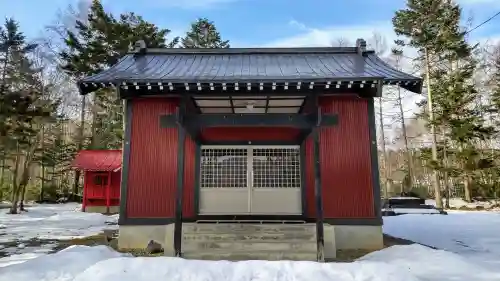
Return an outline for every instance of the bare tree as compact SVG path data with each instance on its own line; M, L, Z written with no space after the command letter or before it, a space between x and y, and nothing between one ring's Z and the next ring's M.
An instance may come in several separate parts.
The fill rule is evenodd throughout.
M350 47L354 46L350 41L350 40L344 37L340 37L336 39L335 39L331 42L331 46L334 47Z

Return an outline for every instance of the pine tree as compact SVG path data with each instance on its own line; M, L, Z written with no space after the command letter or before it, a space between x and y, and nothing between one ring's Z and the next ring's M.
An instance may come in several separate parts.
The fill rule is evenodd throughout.
M112 14L105 12L100 0L93 0L86 22L76 21L75 32L68 31L65 41L66 49L59 54L62 61L61 67L70 75L77 79L97 73L115 64L122 56L126 54L134 43L139 40L145 40L147 48L155 48L174 47L180 39L176 38L167 43L166 37L171 31L167 29L161 29L153 24L146 21L140 16L133 13L121 14L117 19ZM94 95L92 109L92 125L91 148L120 148L123 134L122 117L122 105L116 98L114 93L108 90L98 90ZM78 139L78 150L82 149L84 144L83 127L84 122L82 122ZM77 194L80 174L76 171L73 193ZM86 102L83 96L82 103L82 121L84 116Z
M9 169L12 175L11 196L12 206L9 213L16 214L20 195L24 193L30 177L30 168L33 163L34 153L38 143L41 124L51 118L57 107L57 102L42 99L40 90L43 83L40 78L38 69L34 67L33 62L29 59L29 55L38 46L26 43L24 34L20 30L19 25L14 19L9 19L0 33L0 41L3 63L1 84L2 90L0 97L0 118L1 122L0 141L4 155L13 161Z
M437 208L443 208L439 181L438 168L440 165L438 158L437 135L440 124L436 122L433 98L435 98L434 94L439 94L435 89L435 81L431 76L433 71L436 67L435 61L439 61L445 56L448 49L453 48L454 41L459 28L458 23L460 12L460 8L450 0L407 0L407 7L396 12L392 20L396 34L407 38L408 42L399 41L405 45L416 48L421 56L421 60L425 67L427 98L426 104L428 108L427 112L428 116L428 123L431 129L432 145L432 157L433 175L432 179Z
M222 40L220 34L217 30L214 23L206 18L200 18L191 24L191 28L181 40L181 48L230 48L229 40Z

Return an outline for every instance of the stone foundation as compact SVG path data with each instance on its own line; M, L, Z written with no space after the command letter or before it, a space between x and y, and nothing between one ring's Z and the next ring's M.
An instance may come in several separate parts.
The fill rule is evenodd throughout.
M138 226L124 225L119 226L118 248L123 250L130 249L145 249L151 239L163 245L166 256L174 256L175 254L173 246L174 234L174 224L170 224L168 225L142 225Z
M108 211L106 206L86 206L84 212L95 213L100 213L104 214L108 213L107 211ZM110 206L109 208L109 212L110 214L115 214L119 213L119 206Z
M325 259L336 259L337 250L378 250L383 248L383 239L382 226L348 225L334 225L324 224ZM118 247L121 249L142 249L146 248L147 244L151 240L161 243L165 250L165 255L170 256L174 256L173 242L174 240L174 224L168 224L170 225L151 226L142 225L138 226L123 225L119 227ZM187 227L187 224L182 225Z
M326 248L327 241L334 241L336 249L346 250L349 249L355 249L378 250L383 248L383 237L382 226L354 225L329 225L324 225L325 247Z

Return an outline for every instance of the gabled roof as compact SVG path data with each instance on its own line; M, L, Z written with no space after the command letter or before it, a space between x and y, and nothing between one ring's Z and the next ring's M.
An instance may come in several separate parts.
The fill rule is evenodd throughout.
M142 84L149 86L168 85L171 90L175 85L187 88L209 87L213 88L214 84L236 84L236 88L250 86L261 86L266 83L283 84L311 84L329 85L342 81L352 82L381 81L385 84L400 83L402 87L414 92L421 92L422 79L397 70L383 61L372 51L367 51L359 47L341 48L330 47L324 48L257 48L209 49L143 49L138 52L124 56L117 64L108 69L97 74L83 79L79 84L83 94L92 91L99 87L111 84L136 85Z
M76 156L71 165L73 169L88 171L116 171L121 169L122 157L121 150L81 150Z

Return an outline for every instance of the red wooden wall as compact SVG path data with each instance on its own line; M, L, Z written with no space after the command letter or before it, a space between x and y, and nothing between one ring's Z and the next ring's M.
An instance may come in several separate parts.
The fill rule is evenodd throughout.
M184 176L183 199L183 217L192 217L196 215L195 212L195 184L196 160L195 162L196 154L196 143L191 139L189 135L186 135L185 146L184 151L185 155L184 160Z
M160 116L174 113L178 104L178 100L172 99L148 98L150 99L132 99L132 126L131 131L129 169L127 188L127 216L131 218L149 218L153 217L170 218L175 217L175 201L177 186L177 168L178 134L177 128L161 128L159 122ZM194 200L195 161L196 145L189 135L186 135L185 145L184 174L183 217L192 217L195 211Z
M151 98L147 99L132 99L132 111L129 167L128 171L126 215L131 218L138 217L146 218L151 217L174 217L175 209L175 194L177 186L177 165L178 133L176 128L161 128L159 122L160 116L174 113L178 102L174 100Z
M337 126L320 129L320 155L325 218L375 218L374 208L367 101L353 96L344 97L326 97L321 99L320 104L325 113L338 113L339 121ZM175 194L177 187L177 169L178 133L176 128L161 128L159 122L160 116L174 113L178 102L174 100L150 98L132 100L132 124L128 181L127 205L126 211L129 218L160 217L175 217ZM293 140L298 136L299 130L292 128L245 128L225 127L223 128L209 128L202 131L202 139L210 141L263 140ZM191 217L195 215L194 196L196 161L195 162L196 145L187 134L185 144L183 210L183 217ZM307 214L312 217L315 212L314 194L313 151L312 140L308 139L305 143L306 153L306 182Z
M99 174L106 175L109 173L107 172L84 171L84 189L86 201L85 206L106 206L106 189L102 186L94 184L94 177ZM120 190L121 172L111 172L110 193L110 206L119 206Z
M324 113L336 113L339 117L339 125L320 129L320 160L322 183L324 218L375 218L371 160L371 148L369 130L367 100L352 96L343 97L325 97L320 100L320 105ZM314 180L313 141L310 137L305 143L306 149L306 163L307 211L309 216L315 216Z

